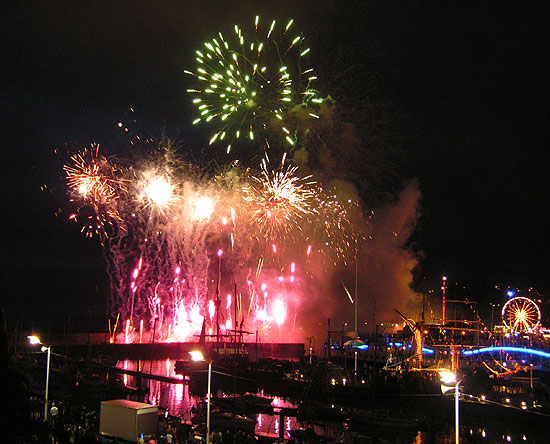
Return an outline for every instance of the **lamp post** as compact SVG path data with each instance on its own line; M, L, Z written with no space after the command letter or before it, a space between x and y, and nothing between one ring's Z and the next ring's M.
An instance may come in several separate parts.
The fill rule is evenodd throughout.
M210 359L208 362L208 373L207 396L207 425L206 444L210 444L210 421L211 399L211 384L212 366L212 362ZM191 360L196 362L205 361L204 354L200 351L192 351L188 353L191 355Z
M460 380L457 379L457 375L450 371L443 371L439 372L441 379L441 388L443 395L454 388L455 403L455 444L459 444L459 386Z
M48 417L48 408L49 386L50 365L51 355L51 346L46 346L41 343L40 339L36 336L28 336L29 343L32 345L36 345L38 344L42 345L41 349L42 353L47 351L46 378L45 393L44 420L47 421Z

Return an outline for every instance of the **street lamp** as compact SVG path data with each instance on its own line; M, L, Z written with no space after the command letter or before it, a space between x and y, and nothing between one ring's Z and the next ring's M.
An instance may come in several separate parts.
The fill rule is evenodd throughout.
M207 395L207 427L206 444L210 444L210 421L211 399L211 384L212 366L212 362L210 359L208 362L208 372ZM197 362L206 361L203 354L200 350L198 350L188 352L191 356L191 360Z
M36 336L32 335L33 336L28 336L29 343L32 345L38 345L38 344L42 345L41 350L43 352L47 352L46 377L45 394L44 419L46 422L48 418L48 406L49 384L50 367L51 351L51 346L46 346L41 343L40 339Z
M445 370L447 371L441 371L439 372L441 379L441 388L443 395L454 388L455 394L455 443L459 444L459 386L460 380L457 379L457 375L455 373Z

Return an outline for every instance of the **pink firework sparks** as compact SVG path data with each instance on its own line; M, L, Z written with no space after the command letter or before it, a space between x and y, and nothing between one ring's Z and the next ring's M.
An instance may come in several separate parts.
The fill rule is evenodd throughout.
M284 158L279 168L269 169L267 161L263 161L258 172L242 172L233 166L227 170L232 174L208 177L203 170L178 161L169 155L136 161L136 165L121 163L124 167L116 167L114 161L100 156L96 146L74 156L65 170L72 200L80 206L71 219L81 218L90 212L86 230L106 231L105 225L116 216L118 225L101 241L109 268L112 299L110 313L121 313L121 320L130 318L131 323L119 330L120 335L136 341L151 337L151 329L156 328L157 340L190 340L201 331L204 319L206 331L215 331L215 324L229 328L237 323L268 337L282 339L282 332L275 332L277 324L288 336L294 327L301 302L308 293L309 280L315 276L317 261L349 249L350 236L345 234L349 224L348 204L341 204L333 192L326 192L309 177L300 177L296 167L285 165ZM217 298L233 290L235 282L235 293L218 303Z
M272 309L273 315L273 317L280 328L282 324L283 324L286 319L287 314L286 309L284 302L280 299L276 299L273 303Z

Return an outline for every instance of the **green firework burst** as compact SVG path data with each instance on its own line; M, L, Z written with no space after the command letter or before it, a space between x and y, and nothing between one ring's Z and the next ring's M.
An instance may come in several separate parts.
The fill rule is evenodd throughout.
M225 38L220 31L217 37L204 43L204 48L196 51L197 72L185 71L197 79L197 88L187 90L193 97L193 103L198 107L199 115L192 123L210 123L216 126L209 143L226 143L228 154L233 143L239 139L255 140L260 133L277 128L288 144L295 145L297 136L294 128L284 122L288 112L296 107L323 102L313 85L316 78L312 68L306 67L306 57L310 49L304 46L304 37L300 34L291 34L293 19L280 29L274 19L267 30L261 28L259 17L256 17L253 33L248 37L236 24L229 38ZM279 124L272 124L278 120ZM315 118L315 114L309 113Z

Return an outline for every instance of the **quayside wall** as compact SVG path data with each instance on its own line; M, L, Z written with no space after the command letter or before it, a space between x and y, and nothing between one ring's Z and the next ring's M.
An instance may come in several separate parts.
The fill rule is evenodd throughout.
M67 341L52 341L51 345L61 353L67 352L73 355L85 356L94 355L102 355L117 359L144 359L148 360L175 359L189 359L189 351L199 348L198 342L166 342L144 343L109 343L107 335L100 333L86 334L73 334ZM248 355L251 360L264 359L275 359L298 360L305 355L305 343L280 343L248 342L238 343L236 348L234 342L220 342L218 346L216 341L207 341L204 345L205 351L211 354L228 355L240 354Z

